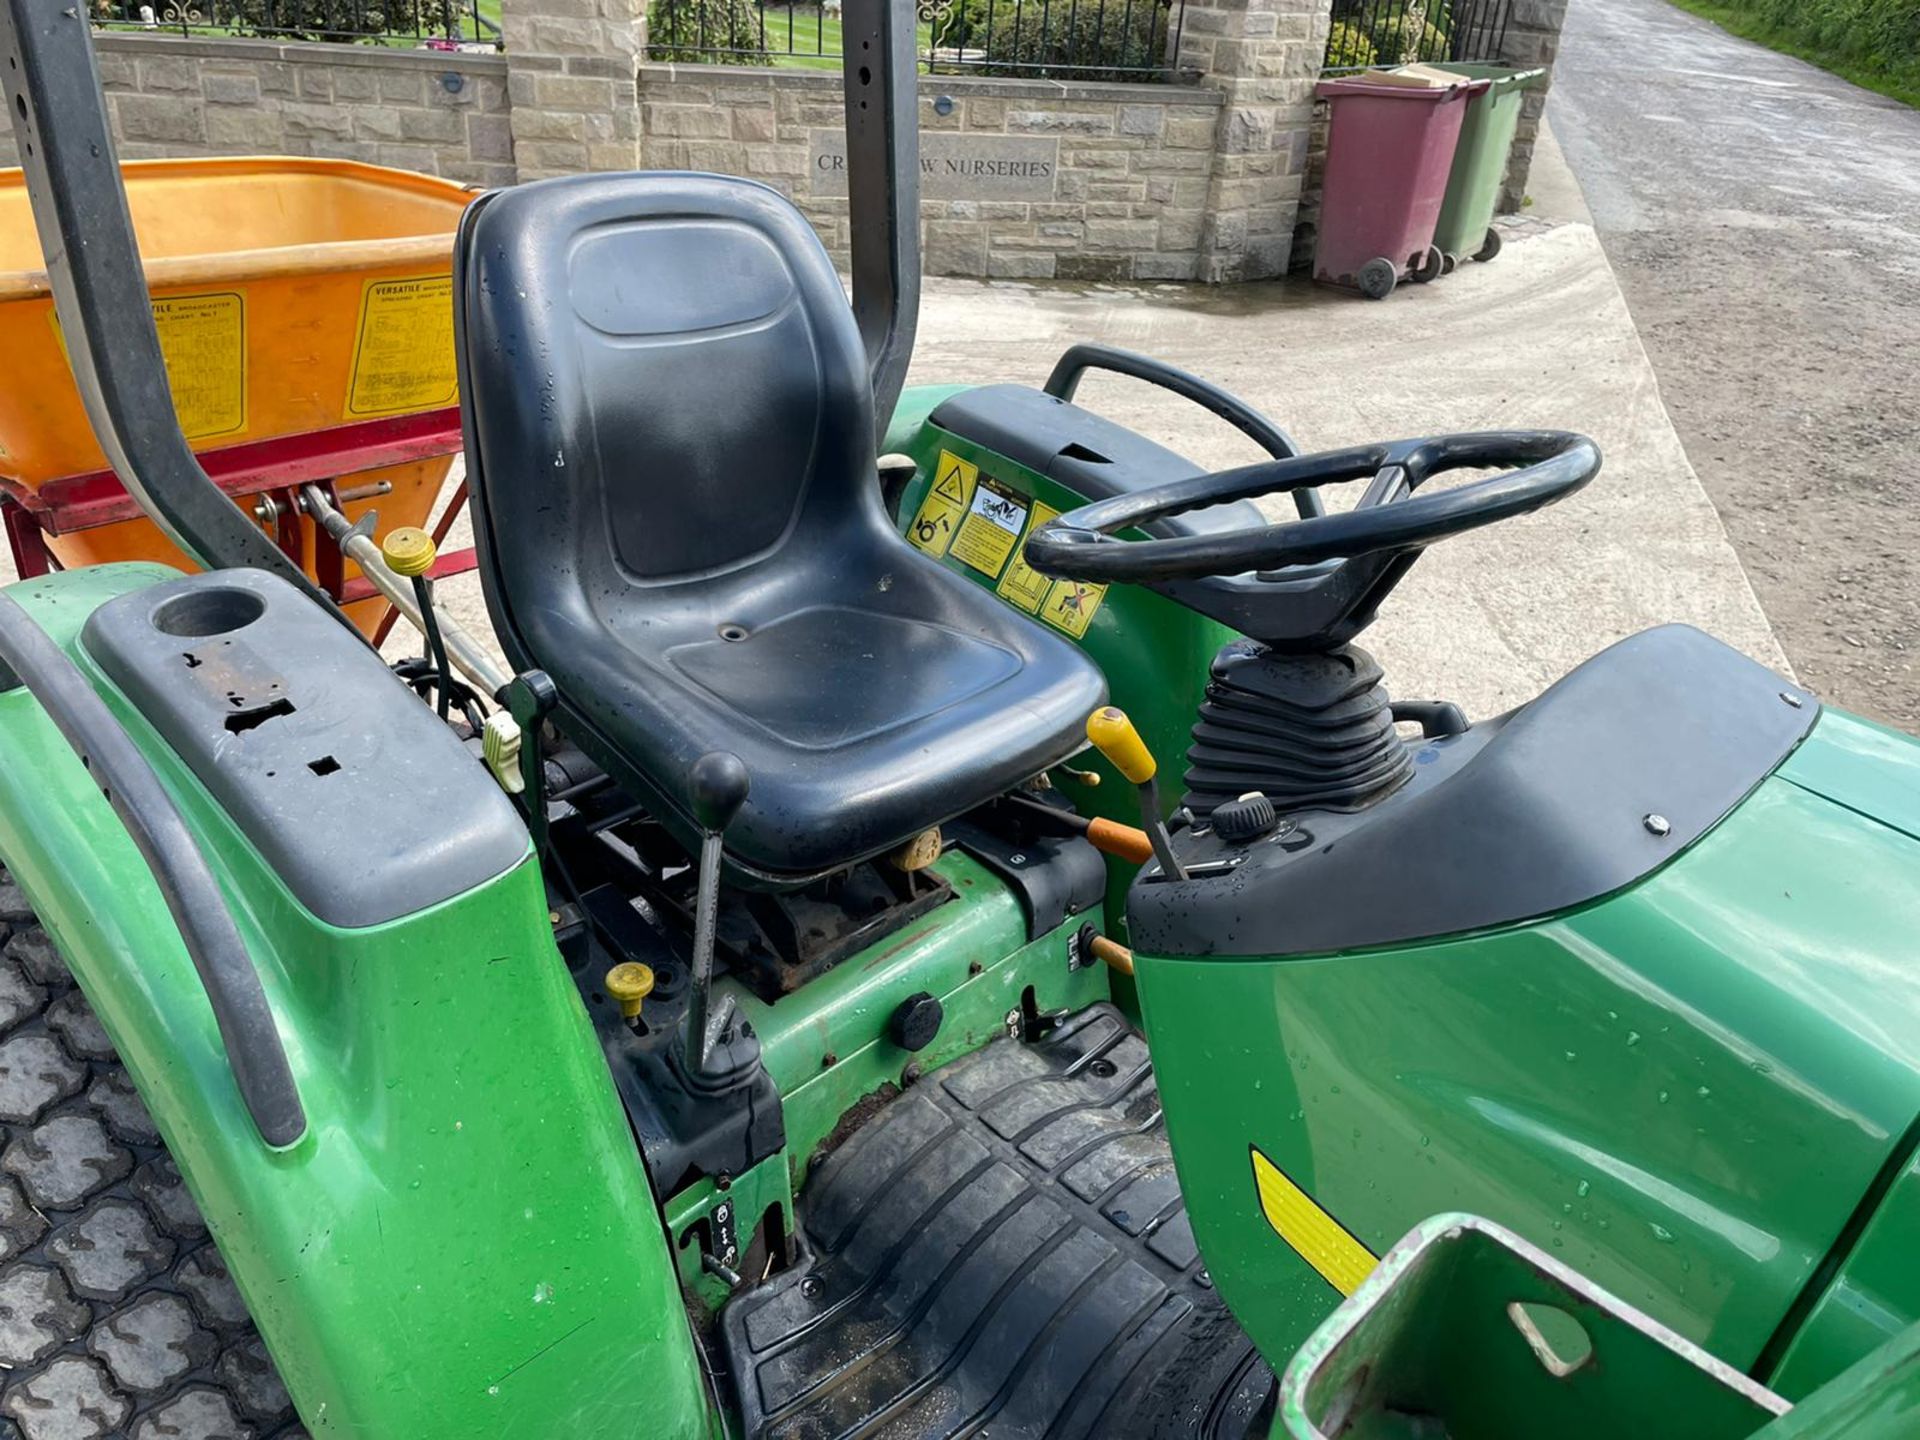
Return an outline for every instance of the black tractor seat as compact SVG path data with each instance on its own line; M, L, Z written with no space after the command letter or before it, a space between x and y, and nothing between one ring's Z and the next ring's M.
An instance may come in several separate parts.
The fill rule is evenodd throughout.
M915 550L891 526L880 501L867 361L841 285L813 230L784 198L757 183L685 173L571 176L486 195L465 213L456 252L458 351L476 539L488 611L513 665L546 671L559 691L561 728L690 844L697 838L687 791L688 768L706 751L733 750L750 771L752 793L726 835L733 866L771 883L795 883L881 852L1024 781L1082 746L1085 716L1105 699L1104 678L1078 649Z

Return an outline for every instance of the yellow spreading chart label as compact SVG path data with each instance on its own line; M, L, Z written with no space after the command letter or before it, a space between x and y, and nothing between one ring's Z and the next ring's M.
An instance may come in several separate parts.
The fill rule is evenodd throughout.
M1031 614L1038 612L1047 595L1051 581L1028 565L1025 558L1025 543L1024 539L995 590L999 596ZM1027 531L1029 537L1042 526L1058 516L1060 512L1037 501L1033 505Z
M974 494L978 475L977 467L946 451L941 451L936 465L934 482L922 503L908 532L911 543L924 552L937 557L946 554L967 513Z
M364 285L345 409L348 418L397 414L453 405L458 397L454 352L451 277L445 276L370 280Z
M951 548L951 555L990 578L998 576L1023 535L1029 506L1027 500L1016 491L990 478L982 478L977 485L970 507Z
M1101 606L1107 589L1107 585L1073 580L1054 580L1040 611L1041 618L1077 639L1083 638L1092 619Z
M1274 1231L1342 1295L1351 1295L1378 1264L1375 1256L1255 1147L1250 1147L1253 1176L1262 1213Z
M246 429L244 300L237 292L220 292L152 299L151 305L165 368L182 432L190 440L233 434ZM48 313L64 356L67 346L56 315Z

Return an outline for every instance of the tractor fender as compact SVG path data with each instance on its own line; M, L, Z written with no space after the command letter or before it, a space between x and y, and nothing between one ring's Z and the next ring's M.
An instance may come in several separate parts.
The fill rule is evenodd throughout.
M168 577L158 566L107 566L16 585L10 591L76 660L155 768L196 836L261 977L306 1113L305 1133L281 1149L264 1143L243 1105L202 985L158 888L123 825L47 714L23 687L0 691L0 856L32 903L113 1041L200 1207L307 1426L314 1434L365 1437L547 1436L641 1431L665 1437L712 1434L712 1410L653 1194L577 991L555 947L543 884L530 848L503 872L420 910L358 928L325 923L300 903L230 817L88 657L78 632L97 604ZM492 784L477 764L470 783Z

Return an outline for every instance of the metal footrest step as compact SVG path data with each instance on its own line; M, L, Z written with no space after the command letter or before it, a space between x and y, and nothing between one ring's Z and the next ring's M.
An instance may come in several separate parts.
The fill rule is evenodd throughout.
M1221 1303L1202 1268L1175 1177L1145 1043L1113 1006L1099 1005L1073 1015L1037 1044L1001 1039L933 1074L870 1119L818 1168L799 1199L805 1260L729 1305L721 1318L726 1350L750 1436L797 1440L843 1437L1145 1437L1265 1435L1275 1378Z

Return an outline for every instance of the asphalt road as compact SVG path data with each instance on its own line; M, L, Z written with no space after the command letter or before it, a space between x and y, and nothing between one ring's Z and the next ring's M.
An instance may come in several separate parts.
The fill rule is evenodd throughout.
M1836 703L1908 729L1920 729L1920 230L1920 112L1728 34L1659 0L1571 0L1547 114L1587 199L1688 455L1719 510L1765 610L1802 680Z

